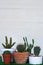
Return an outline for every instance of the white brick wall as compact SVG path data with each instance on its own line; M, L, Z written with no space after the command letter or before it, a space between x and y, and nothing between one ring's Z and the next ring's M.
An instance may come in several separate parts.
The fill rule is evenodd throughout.
M30 43L32 38L36 39L35 40L35 45L37 45L41 46L42 51L41 52L42 56L43 54L43 0L0 0L0 48L3 48L1 44L3 41L4 43L4 36L7 35L8 37L12 36L13 37L13 41L14 41L18 42L16 43L23 42L22 38L23 36L27 36L28 38L29 43Z

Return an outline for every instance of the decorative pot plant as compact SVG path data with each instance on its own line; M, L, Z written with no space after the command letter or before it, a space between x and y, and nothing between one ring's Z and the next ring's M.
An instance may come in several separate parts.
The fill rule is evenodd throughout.
M32 64L42 64L42 56L39 56L41 48L39 46L35 46L34 49L34 55L29 57L29 63Z
M10 64L11 63L11 59L12 55L11 55L10 51L4 51L3 55L3 59L5 64Z
M17 50L18 51L14 52L13 56L14 55L15 62L18 64L22 64L26 63L28 56L29 55L27 51L26 53L25 46L23 44L19 44L18 46L17 44Z
M28 58L30 54L30 51L29 53L30 49L28 44L27 37L23 37L24 43L23 45L22 43L17 45L16 49L17 49L16 53L15 51L13 55L14 55L15 62L18 64L22 64L26 63ZM32 49L32 48L31 47L31 49ZM28 50L28 49L29 49L29 50Z
M29 56L34 54L32 54L32 49L34 46L34 39L32 39L32 43L28 44L28 42L27 37L23 37L24 42L26 49L27 53L28 51ZM29 57L27 60L27 64L29 61Z
M15 42L12 43L12 37L10 37L10 42L8 42L8 39L6 35L5 38L5 44L2 43L3 47L4 47L3 51L7 50L12 51L11 47L12 48L14 46Z

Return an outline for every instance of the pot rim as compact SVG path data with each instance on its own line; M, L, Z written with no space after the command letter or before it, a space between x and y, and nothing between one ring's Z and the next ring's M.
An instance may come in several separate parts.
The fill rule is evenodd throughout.
M43 57L41 56L28 56L31 57L36 58L39 57Z

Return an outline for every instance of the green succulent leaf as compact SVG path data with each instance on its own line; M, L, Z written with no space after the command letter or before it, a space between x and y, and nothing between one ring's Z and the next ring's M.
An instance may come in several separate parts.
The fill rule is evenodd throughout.
M7 47L8 43L8 39L6 35L5 37L5 44Z
M2 42L3 47L6 48L6 47Z
M12 37L10 37L10 43L8 44L12 45Z

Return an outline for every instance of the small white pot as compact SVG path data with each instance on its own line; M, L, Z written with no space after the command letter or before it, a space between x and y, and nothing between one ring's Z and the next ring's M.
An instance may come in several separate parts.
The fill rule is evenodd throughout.
M37 57L33 56L29 56L29 64L42 64L42 56Z

